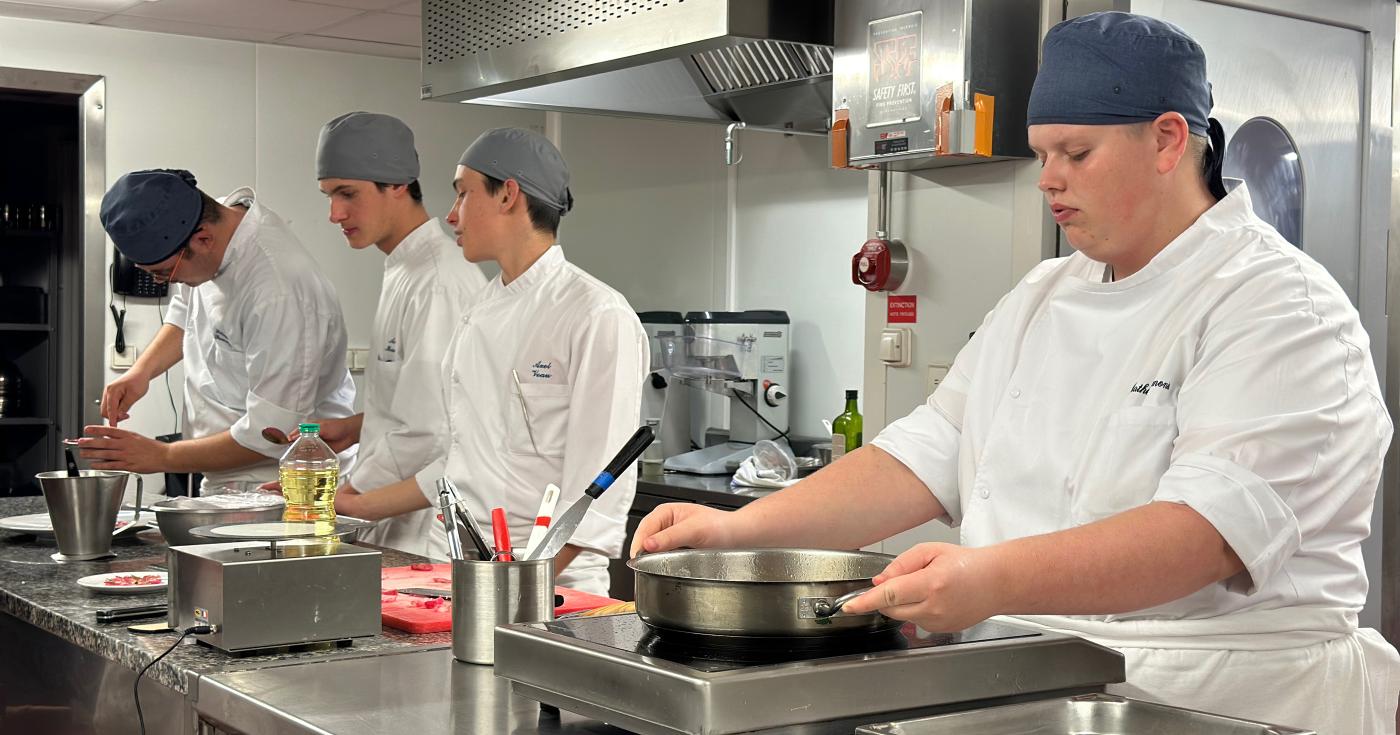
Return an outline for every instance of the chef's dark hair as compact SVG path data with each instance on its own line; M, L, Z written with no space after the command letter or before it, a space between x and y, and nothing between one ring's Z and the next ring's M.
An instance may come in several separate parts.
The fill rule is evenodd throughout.
M412 200L419 203L423 202L423 195L421 186L418 180L414 180L407 184L409 194ZM377 189L382 192L394 184L375 182Z
M562 212L528 195L522 190L519 194L526 199L528 217L535 230L553 235L557 234ZM484 182L484 187L489 195L495 196L504 185L505 181L483 174Z

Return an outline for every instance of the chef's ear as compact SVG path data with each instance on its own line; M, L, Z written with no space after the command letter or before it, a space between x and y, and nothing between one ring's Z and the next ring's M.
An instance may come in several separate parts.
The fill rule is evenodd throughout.
M193 250L197 252L205 252L211 249L213 245L213 234L211 229L202 222L191 236L188 242L188 246Z
M500 191L501 198L501 204L500 211L503 213L510 211L521 196L521 193L518 182L514 179L506 179L503 186Z

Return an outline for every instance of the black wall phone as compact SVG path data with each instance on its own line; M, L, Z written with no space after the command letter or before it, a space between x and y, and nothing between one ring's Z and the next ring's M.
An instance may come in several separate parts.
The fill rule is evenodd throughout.
M120 251L114 248L113 253L112 278L112 289L114 294L148 298L164 298L168 292L167 284L157 283L151 275L137 267L134 262L122 255Z

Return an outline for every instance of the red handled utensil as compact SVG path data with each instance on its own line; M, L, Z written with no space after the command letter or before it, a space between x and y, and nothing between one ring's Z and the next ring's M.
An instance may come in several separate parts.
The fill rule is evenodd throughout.
M493 533L496 550L495 559L499 561L514 561L509 530L504 508L496 507L491 511Z

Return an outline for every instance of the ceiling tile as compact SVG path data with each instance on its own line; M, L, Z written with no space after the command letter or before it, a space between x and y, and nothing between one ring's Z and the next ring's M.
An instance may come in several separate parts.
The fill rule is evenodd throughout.
M304 2L373 11L379 11L386 10L396 5L402 4L403 0L295 0L299 2Z
M414 0L391 8L389 12L397 14L410 15L416 17L421 17L421 11L422 5L421 0Z
M288 0L166 0L161 2L143 2L127 11L126 15L216 26L227 28L249 28L288 34L309 32L347 19L361 13L355 9Z
M316 31L315 35L347 39L362 40L416 47L421 45L421 20L409 16L380 13L369 13Z
M110 12L53 7L11 2L0 2L0 16L85 23L107 16Z
M269 42L284 35L282 32L240 28L231 28L153 18L146 18L127 15L113 15L97 24L127 29L210 38L258 42Z
M420 59L420 51L418 47L338 38L315 35L298 35L280 39L277 44L316 49L338 51L361 54L409 59Z

